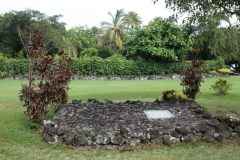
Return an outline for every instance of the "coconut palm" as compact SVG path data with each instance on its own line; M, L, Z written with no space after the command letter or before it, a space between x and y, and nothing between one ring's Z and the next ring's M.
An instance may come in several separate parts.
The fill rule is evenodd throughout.
M94 40L95 45L100 46L101 46L101 39L100 35L101 33L101 29L95 26L94 26L89 29L89 30L92 36L92 37Z
M124 16L122 20L123 20L124 26L125 24L128 29L132 29L136 27L141 25L142 23L140 15L139 17L138 14L133 11L128 12L125 16Z
M109 45L115 50L121 48L122 48L122 42L123 38L127 35L127 32L124 23L124 21L122 20L125 14L124 13L123 9L120 9L119 11L118 9L114 17L111 12L108 12L108 15L110 15L112 19L112 23L111 23L104 21L103 21L100 23L102 27L102 36L105 44Z

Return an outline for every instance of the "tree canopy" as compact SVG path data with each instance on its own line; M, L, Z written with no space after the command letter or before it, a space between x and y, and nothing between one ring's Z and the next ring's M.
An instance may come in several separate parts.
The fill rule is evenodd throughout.
M61 36L65 34L66 29L65 27L65 23L59 22L59 19L63 16L61 15L48 16L43 13L39 12L39 11L27 9L28 10L22 11L11 11L6 13L1 16L0 21L0 52L4 53L6 56L13 57L17 57L17 53L21 51L23 47L22 43L19 37L19 32L20 30L20 34L24 37L28 37L29 35L28 36L29 31L40 30L42 30L42 32L45 38L44 41L47 44L48 48L54 49L57 45L60 39L61 41Z
M181 27L175 24L169 19L155 18L154 21L150 22L148 25L141 28L136 28L136 30L132 31L129 36L124 39L122 54L127 57L137 59L135 58L140 57L146 59L152 59L156 61L165 61L169 62L180 61L185 59L187 51L191 49L190 46L190 39L186 40L185 41L183 33Z
M238 0L164 0L166 4L166 7L176 12L176 15L179 16L183 14L188 14L188 23L191 23L200 18L205 19L206 21L210 19L215 15L221 13L227 14L230 16L236 16L239 21L240 19L240 1ZM158 2L158 0L153 0L154 3Z

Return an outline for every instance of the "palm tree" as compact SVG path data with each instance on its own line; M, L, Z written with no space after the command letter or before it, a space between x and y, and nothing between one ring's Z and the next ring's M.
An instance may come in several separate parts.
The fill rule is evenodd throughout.
M102 35L104 42L104 43L110 45L116 52L116 49L121 48L122 48L122 42L123 38L127 35L127 32L124 23L124 21L122 20L125 14L124 13L123 9L119 9L121 10L117 10L116 14L114 17L111 12L108 12L108 15L110 15L112 19L112 23L111 23L104 21L103 21L100 23L102 27Z
M142 23L140 15L139 17L138 14L132 11L131 11L129 12L124 16L122 20L123 20L124 24L126 25L128 29L134 29L136 27L141 25Z
M95 45L100 46L101 46L101 39L100 35L101 33L101 29L95 26L94 26L89 29L89 30L91 34L93 39L94 39Z

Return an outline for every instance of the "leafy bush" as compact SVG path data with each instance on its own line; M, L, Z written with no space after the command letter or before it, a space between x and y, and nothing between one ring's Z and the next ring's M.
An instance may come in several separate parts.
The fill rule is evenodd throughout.
M229 82L228 81L223 79L219 79L219 80L215 82L212 84L210 89L211 89L217 92L218 95L225 95L228 91L232 89L232 86L233 84Z
M232 73L230 69L228 68L220 68L222 69L218 69L217 71L222 74L228 74Z
M27 51L27 56L29 57L30 61L28 74L28 78L29 84L22 84L22 89L20 93L20 100L24 102L24 107L27 107L25 114L33 121L37 123L41 123L41 118L45 116L49 112L48 107L50 105L54 111L59 104L67 103L68 99L67 90L69 89L68 85L70 80L73 75L68 67L68 63L71 63L71 58L65 55L61 56L58 62L55 62L51 56L44 56L42 51L44 50L44 45L42 42L42 36L40 31L32 34L31 37L31 42L33 43L28 42ZM41 78L39 81L35 81L34 75L38 73Z
M183 86L183 93L189 98L194 100L197 94L200 90L199 88L200 88L202 80L202 72L200 71L202 64L203 66L203 61L200 61L196 59L194 59L191 64L191 65L190 69L188 69L182 72L181 83L179 84Z
M164 91L163 94L162 98L163 100L172 101L176 101L178 102L185 101L189 100L187 96L184 94L176 92L178 91L172 90L166 90L168 91Z

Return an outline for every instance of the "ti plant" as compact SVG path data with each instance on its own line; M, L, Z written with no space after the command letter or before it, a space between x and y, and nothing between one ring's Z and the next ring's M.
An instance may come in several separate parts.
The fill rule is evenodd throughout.
M60 61L55 62L51 56L44 56L45 50L45 46L42 40L41 30L31 34L30 38L27 43L24 43L27 54L30 61L27 79L28 79L28 84L22 84L22 89L20 93L20 100L24 102L24 107L27 107L25 114L32 120L38 123L40 123L42 119L49 111L49 106L51 106L50 110L51 109L56 110L57 104L67 103L68 99L67 91L69 88L68 86L70 81L73 74L69 68L68 69L68 64L72 62L71 58L65 55L62 55L59 60ZM41 78L36 80L36 75Z
M181 75L181 81L180 85L184 86L183 87L183 93L189 98L193 100L195 100L195 98L198 92L200 92L200 88L202 80L202 72L200 70L203 64L203 61L202 61L195 59L191 62L191 67L188 69L183 71Z

